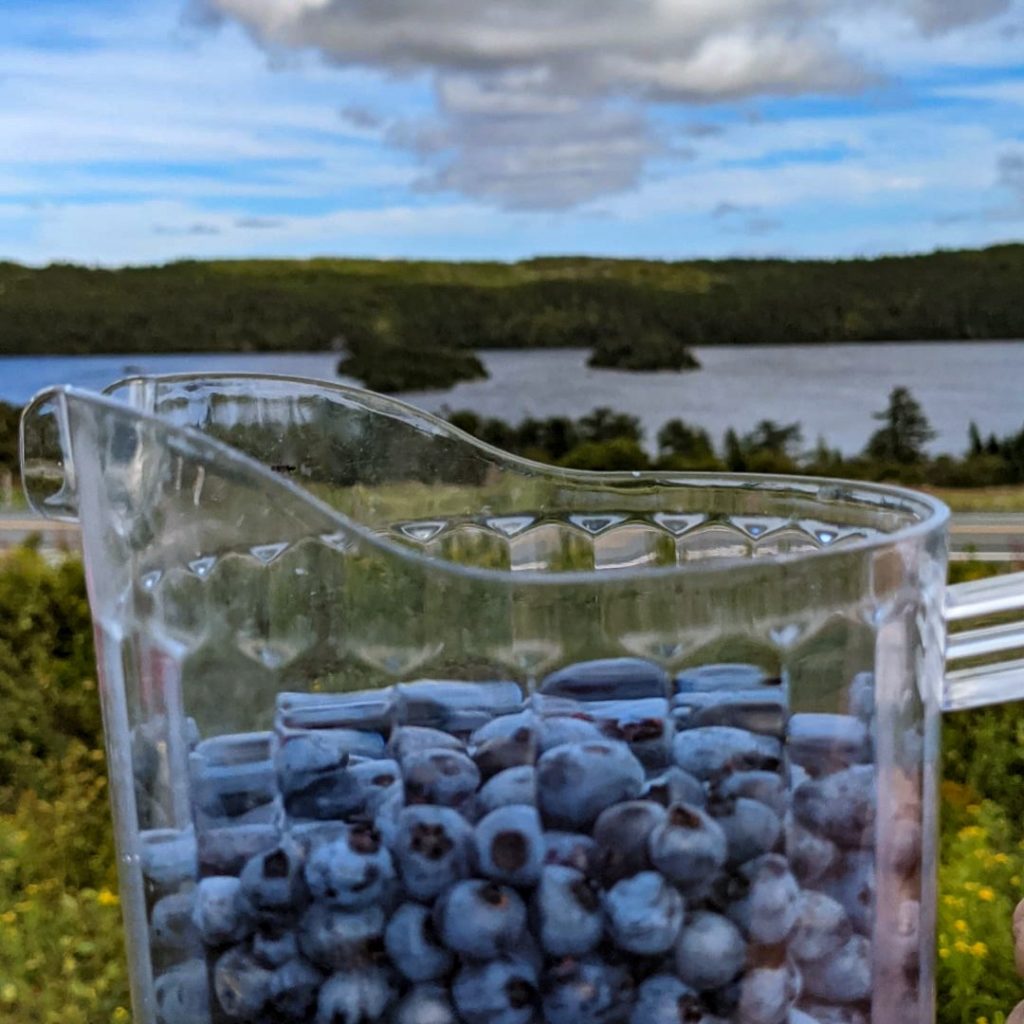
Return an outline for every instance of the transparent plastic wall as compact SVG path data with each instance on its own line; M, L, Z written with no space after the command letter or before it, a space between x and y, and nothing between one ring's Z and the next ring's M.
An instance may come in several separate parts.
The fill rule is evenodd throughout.
M575 1024L919 1022L931 1021L935 773L943 652L944 512L928 499L897 490L799 479L572 474L512 459L390 399L305 382L227 377L127 381L107 400L65 391L40 399L26 424L25 474L35 504L81 518L96 631L138 1024L243 1021L341 1024Z

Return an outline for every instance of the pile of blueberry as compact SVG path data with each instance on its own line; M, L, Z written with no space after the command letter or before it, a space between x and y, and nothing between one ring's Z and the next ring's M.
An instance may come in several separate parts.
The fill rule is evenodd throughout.
M655 664L626 658L575 664L548 676L528 698L514 683L418 681L378 692L279 695L274 731L196 741L189 759L193 829L149 831L142 837L157 1018L166 1024L867 1024L872 994L876 784L871 735L873 679L853 680L847 714L790 714L785 683L747 665L705 665L670 678ZM907 898L899 977L912 989L916 955L916 903ZM917 816L909 815L895 854L909 880L919 868Z

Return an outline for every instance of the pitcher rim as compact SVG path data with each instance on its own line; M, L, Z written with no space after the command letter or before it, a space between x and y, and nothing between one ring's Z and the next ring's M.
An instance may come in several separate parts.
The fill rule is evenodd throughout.
M208 446L215 455L246 469L270 485L281 488L373 547L425 567L494 582L537 584L620 583L629 579L665 579L780 565L790 566L821 562L831 556L857 555L919 539L948 526L952 511L943 501L926 492L892 484L808 475L656 470L602 471L554 466L517 455L483 441L430 412L389 395L336 382L297 375L223 371L214 373L134 374L118 379L99 392L66 384L42 388L22 407L25 412L44 399L60 395L130 415L168 432ZM683 488L720 487L756 492L798 492L811 501L824 501L823 492L834 491L833 500L847 501L862 495L877 499L877 512L900 509L921 515L890 533L877 532L836 546L750 557L738 556L695 560L676 564L622 569L577 569L559 572L489 568L464 564L406 546L378 532L325 502L301 485L277 473L261 461L199 429L179 424L111 397L112 391L135 382L173 382L231 380L276 381L305 384L351 396L357 401L366 396L428 422L432 428L516 467L570 483L607 486Z

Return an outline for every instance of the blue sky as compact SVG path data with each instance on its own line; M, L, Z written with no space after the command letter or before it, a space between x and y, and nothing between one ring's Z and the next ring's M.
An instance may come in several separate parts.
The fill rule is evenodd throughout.
M979 245L1024 238L1024 0L562 0L544 6L528 0L74 0L6 0L0 36L0 257L35 264L56 260L111 265L200 257L344 255L508 259L550 252L675 258L741 255L849 256Z

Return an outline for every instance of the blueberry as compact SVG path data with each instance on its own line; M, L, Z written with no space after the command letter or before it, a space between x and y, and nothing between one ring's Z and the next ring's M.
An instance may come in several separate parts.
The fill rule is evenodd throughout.
M571 867L585 874L589 873L596 856L596 845L591 837L584 834L551 830L544 834L545 851L544 856L545 864Z
M746 959L746 944L738 928L726 917L707 911L698 911L688 917L678 937L675 953L676 972L682 981L700 991L718 989L730 983L741 971Z
M539 875L544 856L543 831L538 813L533 806L512 805L494 810L477 823L474 835L476 863L481 874L489 878L515 886L528 886L535 883Z
M472 756L483 776L488 778L500 772L522 765L532 765L537 756L537 722L535 714L530 710L497 718L476 732L471 739Z
M300 852L302 858L308 859L317 848L344 838L348 833L349 826L345 823L340 821L330 822L292 822L287 832L287 840L293 844Z
M861 672L856 675L849 686L849 713L855 716L865 723L869 722L874 714L875 706L875 681L873 672Z
M213 973L213 987L217 1002L225 1016L233 1020L251 1021L261 1015L270 998L273 973L260 965L250 953L240 947L235 947L224 953L216 962Z
M536 933L544 952L551 956L583 955L595 949L600 942L604 931L604 915L600 895L595 885L580 870L555 863L544 867L534 894L533 910L536 923Z
M631 1024L684 1024L706 1020L703 1009L695 992L676 977L666 974L659 974L646 979L638 989L636 1002L629 1020Z
M280 837L277 828L271 825L261 824L219 828L201 831L198 836L198 850L199 870L202 875L237 875L252 857L277 845Z
M573 958L568 957L556 963L546 972L542 987L542 1007L546 1024L624 1024L628 1019L633 999L633 989L630 975L622 966L609 963L598 957Z
M353 911L346 911L315 903L304 914L299 924L298 943L304 956L326 971L339 971L347 969L367 960L378 946L385 932L385 915L383 909L376 905Z
M726 797L744 797L758 801L770 808L780 817L786 814L789 802L785 780L779 773L767 771L735 772L723 780L717 787L717 792Z
M307 961L297 957L278 967L273 973L270 980L269 1003L270 1009L284 1020L302 1024L309 1020L315 1009L320 988L323 981L323 975Z
M276 701L278 721L289 727L300 727L312 729L349 729L386 734L390 729L394 714L395 698L393 688L373 689L340 693L280 692Z
M466 1024L530 1024L534 1021L537 998L536 974L528 964L517 958L468 965L462 968L456 977L452 987L453 999L460 1018Z
M191 792L199 820L208 827L231 823L262 824L272 821L274 799L277 791L274 767L270 755L270 733L239 737L226 737L202 742L190 756ZM240 744L233 747L226 741L238 739Z
M196 889L193 921L204 943L212 947L240 941L252 931L252 922L245 912L244 905L239 897L241 886L240 880L232 876L213 876L200 881Z
M381 836L386 846L393 850L396 846L400 829L401 815L405 809L404 790L400 782L384 794L372 817L374 826Z
M873 841L875 817L875 774L872 765L858 765L819 779L812 778L800 785L793 794L793 808L797 820L810 830L817 832L845 847L869 846Z
M396 910L386 928L384 939L387 952L393 965L404 977L413 982L425 982L441 978L451 970L454 958L450 952L441 945L435 930L430 910L421 904L409 902L402 905Z
M369 825L357 824L349 826L345 836L315 848L305 865L305 880L314 898L345 909L357 909L374 904L386 893L394 876L394 870L391 857L378 832Z
M155 978L154 996L159 1024L209 1024L210 1018L208 970L204 960L193 959L179 965Z
M754 966L743 975L740 981L740 992L736 1018L738 1024L785 1024L789 1011L801 994L801 979L798 971L782 957L770 958L768 962Z
M675 693L702 692L721 693L733 690L750 690L774 682L767 679L764 670L757 665L738 663L718 663L688 668L679 672L674 681Z
M196 879L198 871L198 852L195 834L191 829L183 830L160 829L144 831L140 836L140 853L141 867L147 890L151 895L161 895L177 891L181 886Z
M547 676L541 683L539 689L542 694L566 697L582 701L609 700L635 700L653 697L665 697L668 692L668 678L664 670L654 663L640 659L624 657L573 663Z
M400 796L402 792L401 772L397 761L383 759L377 759L349 765L348 772L359 795L359 806L369 815L374 815L388 798L397 792Z
M607 741L578 744L566 744L547 751L538 761L537 772L538 799L546 822L552 826L572 829L589 827L602 810L614 803L635 798L639 794L644 782L643 768L624 744Z
M520 897L511 889L492 882L475 879L456 883L439 902L436 908L438 930L442 940L448 948L464 956L475 959L491 959L515 950L526 927L526 909Z
M802 765L814 776L835 772L867 760L870 754L870 746L867 728L862 721L851 715L816 713L801 713L790 716L787 729L787 748L791 762Z
M799 915L796 928L789 941L790 952L799 962L818 961L833 954L849 940L852 930L847 914L840 904L823 893L805 889L799 896Z
M654 829L665 821L666 813L664 806L654 802L638 800L615 804L601 813L594 825L593 838L597 848L590 866L606 886L614 885L619 880L649 869L651 864L648 848L649 838Z
M248 916L261 923L273 923L301 912L308 899L300 850L295 844L285 843L250 860L241 872L239 897L244 903Z
M783 857L770 853L740 867L738 879L741 883L741 894L726 912L745 932L752 943L763 945L772 945L784 942L793 930L798 920L800 890Z
M873 852L869 850L857 850L848 852L835 872L823 879L820 884L821 889L841 904L846 911L855 930L864 935L870 935L873 926L876 890L875 869Z
M626 952L649 956L665 952L673 947L683 922L684 908L682 897L658 872L646 871L620 881L605 894L604 902L611 937L618 948Z
M432 727L454 734L470 734L495 717L520 711L522 704L522 692L517 684L509 681L477 682L434 680L420 680L396 686L399 719L402 725L415 725Z
M504 770L493 776L481 787L476 799L476 809L479 814L483 815L503 806L517 804L536 805L536 771L532 766L524 765Z
M597 724L581 713L570 715L551 715L542 718L538 730L538 750L542 753L567 744L578 744L603 741L605 737Z
M342 818L360 808L361 795L347 769L352 746L348 730L327 730L315 732L302 731L287 737L277 750L274 760L279 788L282 794L285 811L291 818L326 820ZM380 736L373 734L382 748L383 742Z
M677 765L701 780L713 779L731 770L747 770L758 769L775 770L782 764L782 745L778 739L727 726L707 726L677 732L673 745L673 754Z
M786 1020L786 1024L820 1024L817 1020L798 1008L792 1007L788 1012Z
M465 753L465 744L456 737L437 729L418 726L401 726L392 733L388 746L391 756L401 763L408 755L429 750L453 750Z
M380 1020L396 995L386 972L378 967L369 966L356 971L348 971L331 976L321 987L318 1000L316 1024L368 1024Z
M832 841L804 828L790 812L785 819L785 847L792 871L801 884L810 885L817 883L840 862L840 853L838 848Z
M651 800L665 807L675 803L685 803L701 807L706 801L706 795L703 783L690 774L675 766L671 766L659 775L645 783L640 795L642 800Z
M854 935L833 954L819 961L804 963L803 968L804 988L810 996L830 1003L853 1003L870 998L872 990L871 949L868 939L860 935Z
M480 784L480 771L469 757L459 751L434 749L418 751L406 755L402 760L405 795L408 804L425 803L454 807L459 807L474 795Z
M440 985L423 984L413 987L397 1006L391 1019L391 1024L459 1024L449 995L446 988Z
M252 938L252 953L262 966L273 968L279 967L298 956L299 952L298 938L295 932L291 930L283 930L271 928L258 931Z
M656 770L668 765L671 759L671 749L674 727L668 702L664 697L632 700L599 701L586 704L586 713L597 725L606 737L626 743L640 762L650 769Z
M697 893L709 885L726 862L727 844L725 834L717 823L699 808L685 804L675 804L668 808L665 821L654 829L649 838L648 848L652 864L686 894Z
M781 690L763 687L756 690L742 690L722 692L688 692L677 695L672 702L672 716L678 730L712 726L732 727L766 736L781 737L785 731L786 711L785 693Z
M190 954L194 955L200 952L200 937L193 920L195 897L193 891L184 891L163 897L153 906L150 927L151 944L155 950L178 959Z
M392 848L402 882L408 895L418 900L432 900L454 882L468 875L472 837L471 828L458 812L447 808L417 806L406 808L401 812L396 837Z
M735 866L746 862L771 851L777 846L782 834L782 822L776 813L764 803L748 798L713 795L708 804L708 811L725 833L728 845L728 863Z

